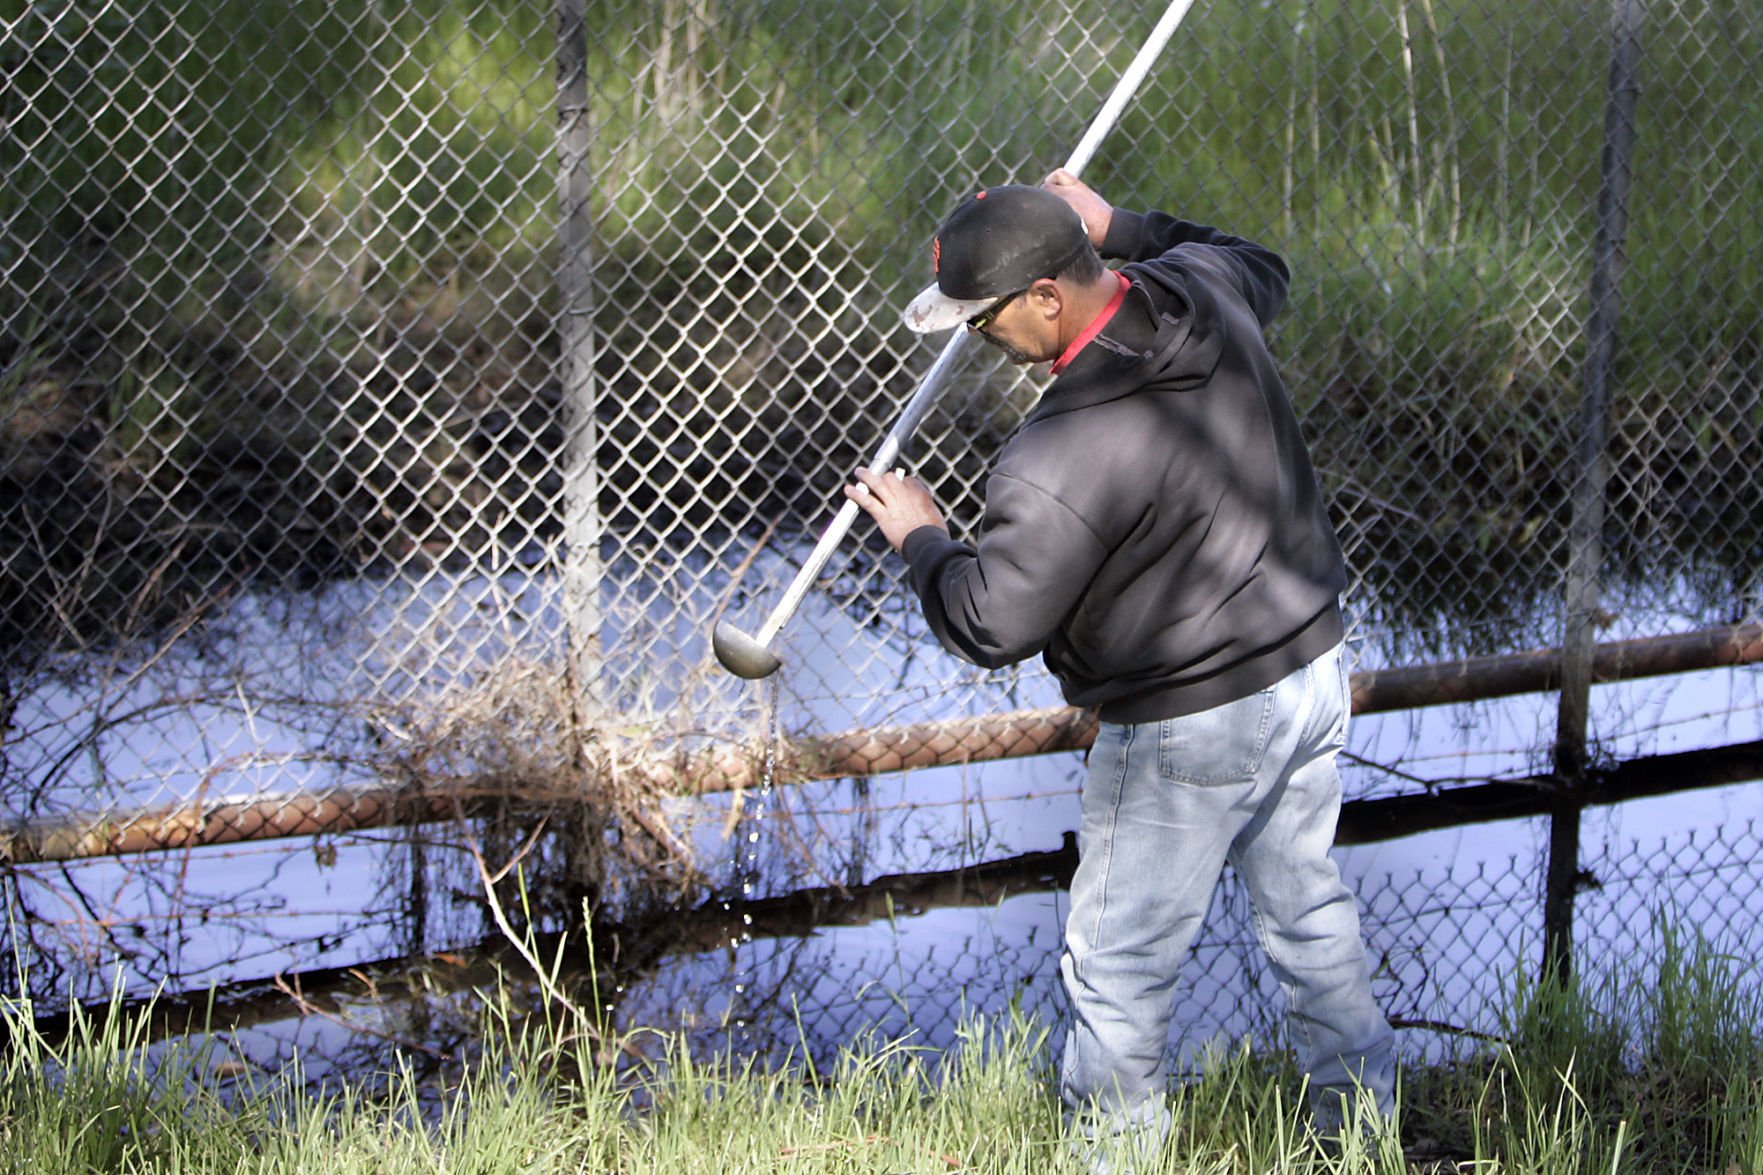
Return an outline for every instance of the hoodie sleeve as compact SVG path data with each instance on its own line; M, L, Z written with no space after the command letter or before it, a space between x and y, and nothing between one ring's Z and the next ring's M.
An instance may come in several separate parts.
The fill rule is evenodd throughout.
M983 668L997 668L1041 653L1083 592L1107 552L1095 533L1075 514L1043 490L1008 474L993 474L986 487L986 506L977 549L956 541L938 528L922 527L908 536L902 550L929 626L946 649Z
M1291 275L1281 256L1262 246L1208 226L1185 221L1161 212L1136 213L1116 208L1100 252L1105 259L1139 262L1161 258L1179 250L1215 258L1217 263L1207 268L1224 271L1264 327L1273 320L1283 306Z

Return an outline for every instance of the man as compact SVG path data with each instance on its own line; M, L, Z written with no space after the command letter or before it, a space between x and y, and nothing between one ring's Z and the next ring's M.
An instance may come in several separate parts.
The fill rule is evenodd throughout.
M1062 1058L1061 1093L1086 1131L1158 1140L1168 1131L1166 1049L1178 974L1227 859L1252 896L1255 927L1282 987L1318 1130L1326 1135L1390 1109L1392 1032L1373 1000L1355 902L1329 856L1341 800L1335 758L1344 741L1349 703L1339 596L1346 581L1343 561L1288 397L1262 333L1284 302L1289 274L1281 258L1255 244L1163 214L1119 211L1063 169L1039 186L1002 186L967 197L938 229L931 253L937 281L912 302L904 317L920 333L964 325L1019 364L1051 362L1052 384L994 462L976 547L954 541L927 488L912 478L861 471L847 489L906 560L930 627L947 649L985 668L1042 655L1071 704L1100 711L1081 802L1080 861L1071 888L1062 971L1074 1018Z

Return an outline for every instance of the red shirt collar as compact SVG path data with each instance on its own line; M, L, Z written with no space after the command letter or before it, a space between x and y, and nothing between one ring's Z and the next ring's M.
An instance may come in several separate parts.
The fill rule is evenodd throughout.
M1130 280L1122 273L1115 271L1118 282L1118 288L1112 298L1076 339L1067 348L1052 365L1050 374L1057 376L1074 360L1078 353L1100 333L1116 313L1122 304L1126 293L1131 287Z

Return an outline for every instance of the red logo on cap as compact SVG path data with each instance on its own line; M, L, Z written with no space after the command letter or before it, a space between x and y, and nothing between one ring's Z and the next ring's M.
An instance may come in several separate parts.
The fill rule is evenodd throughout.
M932 250L933 258L933 274L940 272L940 257L941 249L940 238L933 238L933 246Z

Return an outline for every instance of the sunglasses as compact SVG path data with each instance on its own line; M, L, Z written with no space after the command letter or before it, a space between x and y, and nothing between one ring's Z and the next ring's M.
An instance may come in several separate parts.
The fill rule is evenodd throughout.
M1003 296L974 316L966 320L967 327L974 332L982 332L991 324L1006 305L1016 298L1028 292L1029 287Z

